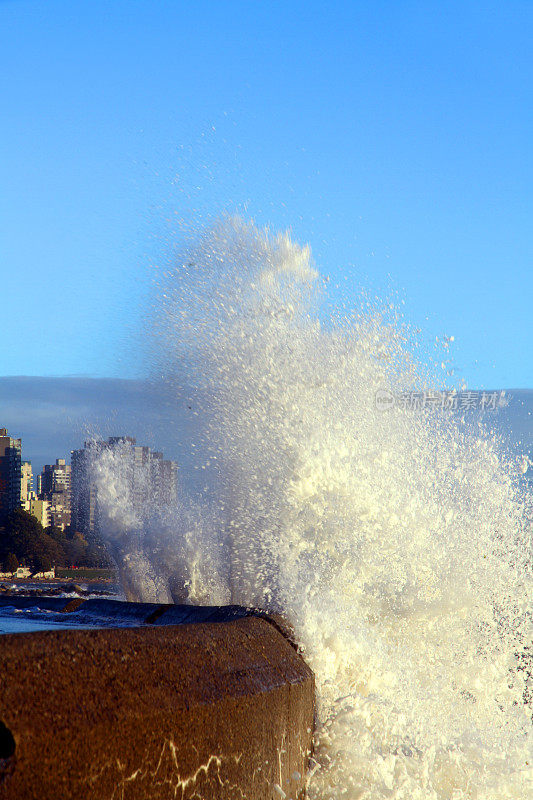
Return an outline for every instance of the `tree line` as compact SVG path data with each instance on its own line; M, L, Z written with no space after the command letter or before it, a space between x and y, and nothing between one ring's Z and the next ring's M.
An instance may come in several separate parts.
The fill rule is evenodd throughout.
M20 566L27 566L34 572L48 571L53 567L68 567L107 568L112 566L108 553L102 541L95 538L89 541L79 532L69 528L63 530L52 527L44 528L34 516L21 509L17 509L9 514L0 524L0 564L3 572L13 572Z

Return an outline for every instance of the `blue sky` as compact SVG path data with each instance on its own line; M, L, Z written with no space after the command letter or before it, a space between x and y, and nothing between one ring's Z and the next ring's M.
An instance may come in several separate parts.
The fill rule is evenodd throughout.
M276 229L291 229L295 238L310 243L319 268L350 295L365 287L380 293L399 291L407 321L423 329L427 338L453 334L456 371L473 387L533 387L533 249L531 231L533 187L533 4L529 2L290 2L184 2L156 0L0 0L0 69L2 121L0 136L0 250L3 304L0 375L78 375L137 377L141 369L136 337L151 290L155 265L167 262L179 241L177 220L235 210Z

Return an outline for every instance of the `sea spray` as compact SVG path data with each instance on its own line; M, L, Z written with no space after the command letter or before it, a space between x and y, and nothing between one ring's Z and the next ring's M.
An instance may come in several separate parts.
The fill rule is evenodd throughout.
M305 657L316 673L318 695L317 728L308 791L311 798L423 800L496 800L533 797L531 710L525 704L527 670L521 668L532 639L531 523L518 496L516 477L495 439L440 411L378 406L377 395L430 387L431 371L417 363L409 332L392 309L368 302L353 310L324 314L326 287L312 263L309 249L297 246L288 235L272 235L235 219L225 219L205 232L178 258L165 283L153 322L152 360L155 377L177 394L192 386L190 410L200 422L188 467L180 472L180 498L176 508L148 505L141 516L132 515L118 450L104 449L95 460L101 525L132 593L140 599L244 604L282 613L292 624Z

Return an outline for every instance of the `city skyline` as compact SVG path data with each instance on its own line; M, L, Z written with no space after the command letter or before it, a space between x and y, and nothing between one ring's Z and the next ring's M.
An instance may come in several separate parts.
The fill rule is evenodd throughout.
M53 527L62 529L71 528L85 534L97 534L97 501L98 496L92 471L94 460L105 450L110 450L119 458L117 463L124 462L127 480L130 485L132 508L141 515L148 504L156 501L163 505L175 505L177 498L177 486L178 464L170 459L165 459L162 451L156 451L144 445L138 445L135 437L123 434L105 439L95 438L84 442L83 446L70 452L70 464L64 457L57 457L53 463L44 464L40 471L33 471L31 458L26 457L23 446L23 436L14 437L7 427L0 426L0 524L11 512L21 509L37 519L43 528Z

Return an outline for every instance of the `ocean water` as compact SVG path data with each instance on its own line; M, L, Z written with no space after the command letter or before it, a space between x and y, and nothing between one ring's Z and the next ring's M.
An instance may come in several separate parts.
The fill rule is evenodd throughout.
M94 465L102 527L118 562L128 597L145 600L251 605L283 614L292 624L303 654L316 673L318 702L315 752L308 778L309 798L364 800L496 800L533 797L532 710L524 702L532 640L531 516L518 461L507 458L500 439L473 421L435 409L380 408L376 396L442 388L433 365L421 359L414 336L394 306L363 298L352 308L336 309L308 248L237 219L224 219L191 241L165 276L151 322L151 359L154 385L176 400L175 414L190 414L189 458L180 465L180 495L177 507L149 507L136 516L119 448L102 452Z
M71 587L53 582L25 580L13 583L9 581L1 583L5 590L0 593L0 634L24 633L38 631L59 629L101 627L126 624L119 614L106 620L91 618L82 618L81 614L66 614L61 612L67 601L79 598L86 600L120 600L124 599L119 586L108 584L82 584L77 587L82 591L76 591Z
M36 600L35 606L25 609L7 606L0 608L0 635L39 632L47 630L60 630L76 628L85 629L96 627L110 627L102 623L87 624L71 618L57 611L41 608Z

